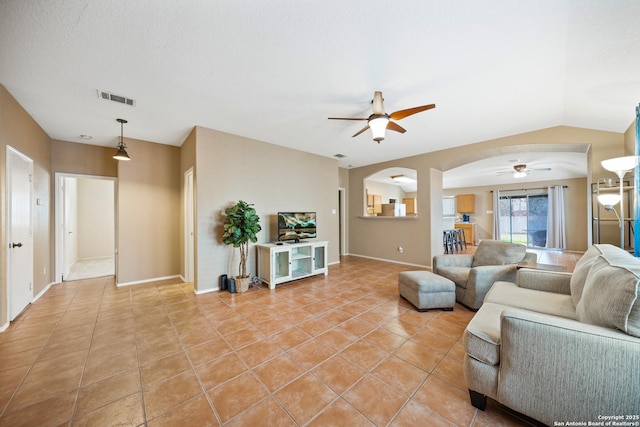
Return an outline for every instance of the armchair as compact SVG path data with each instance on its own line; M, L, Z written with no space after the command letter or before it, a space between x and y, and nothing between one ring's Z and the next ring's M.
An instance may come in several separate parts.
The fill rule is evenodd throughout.
M479 245L474 255L469 254L447 255L436 255L433 259L433 272L454 281L456 288L456 300L471 309L476 310L480 308L487 293L495 281L513 282L516 278L516 264L522 262L537 262L537 255L526 251L526 246L519 244L489 240L482 240Z

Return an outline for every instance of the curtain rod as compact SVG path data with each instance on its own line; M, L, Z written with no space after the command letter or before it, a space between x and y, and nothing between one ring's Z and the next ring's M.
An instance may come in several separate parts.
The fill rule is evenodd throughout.
M530 188L514 189L502 190L498 190L499 192L512 191L522 191L541 190L546 190L550 187L539 187L537 188ZM569 188L569 186L565 185L563 185L562 188ZM495 190L490 190L491 193L495 192L493 191Z

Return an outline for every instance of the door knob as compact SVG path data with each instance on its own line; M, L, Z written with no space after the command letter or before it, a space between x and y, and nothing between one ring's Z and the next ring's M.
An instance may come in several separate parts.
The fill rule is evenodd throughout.
M22 247L22 243L12 243L12 248L18 247Z

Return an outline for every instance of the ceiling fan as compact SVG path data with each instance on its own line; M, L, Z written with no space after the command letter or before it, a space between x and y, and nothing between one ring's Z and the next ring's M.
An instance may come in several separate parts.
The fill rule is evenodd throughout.
M526 176L531 172L544 171L550 171L552 168L534 168L536 169L527 168L527 164L514 164L513 167L513 171L505 171L497 172L498 175L509 174L513 174L513 178L522 178Z
M371 127L373 136L373 140L379 143L385 138L385 130L387 129L402 133L407 131L392 120L400 120L411 115L434 108L436 104L432 104L396 111L390 114L386 114L384 110L382 92L376 91L372 100L373 108L373 113L367 118L351 118L329 117L330 120L349 120L368 121L367 125L352 136L354 137L359 135Z

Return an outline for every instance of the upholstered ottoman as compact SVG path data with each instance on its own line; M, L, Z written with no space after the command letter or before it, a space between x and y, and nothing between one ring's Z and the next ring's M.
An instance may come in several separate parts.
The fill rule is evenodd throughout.
M445 310L453 310L455 303L455 285L453 281L428 271L407 271L399 273L398 287L399 295L411 303L420 311L425 311L438 308Z

